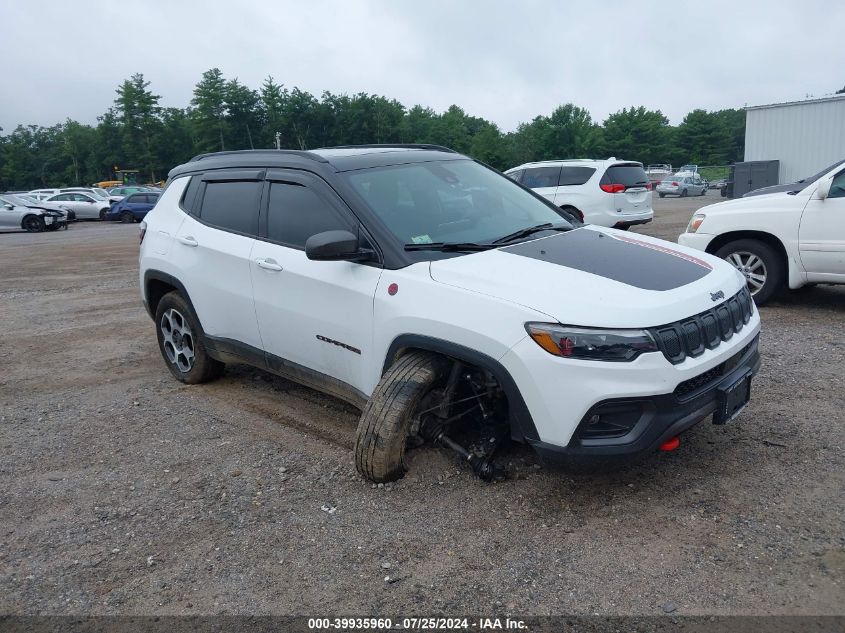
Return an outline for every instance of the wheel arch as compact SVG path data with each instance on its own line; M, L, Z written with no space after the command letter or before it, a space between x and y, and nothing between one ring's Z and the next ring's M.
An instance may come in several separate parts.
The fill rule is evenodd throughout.
M794 289L804 285L806 281L798 263L790 256L783 242L776 236L765 231L749 230L735 230L718 235L708 244L705 250L710 254L714 254L721 248L731 242L743 239L758 240L770 246L778 253L786 267L789 287Z
M28 212L21 218L20 225L20 229L26 229L24 225L27 219L33 217L41 220L44 224L43 215L38 213Z
M416 334L403 334L398 336L391 342L382 367L382 375L402 356L413 351L430 351L469 364L490 372L497 381L507 397L512 439L523 442L539 441L538 432L522 395L515 381L506 368L495 359L481 352L447 340Z
M155 318L157 307L163 296L169 292L176 290L180 293L188 304L195 318L202 329L202 325L192 302L190 295L182 282L175 277L167 273L157 270L150 269L144 272L144 286L143 291L144 303L151 318Z

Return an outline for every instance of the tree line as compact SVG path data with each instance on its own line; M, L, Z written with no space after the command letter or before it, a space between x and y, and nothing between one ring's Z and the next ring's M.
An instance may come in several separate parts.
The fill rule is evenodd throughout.
M289 89L269 76L257 90L224 76L217 67L206 71L195 86L190 104L186 108L163 107L141 72L133 75L118 86L114 102L93 126L69 119L53 126L19 125L10 132L0 131L0 190L86 184L111 178L114 167L140 170L142 180L151 182L166 178L168 170L201 152L276 147L277 134L281 148L310 149L326 146L379 143L432 143L447 146L503 170L528 161L549 159L617 157L649 163L724 165L743 159L745 112L736 108L718 111L693 110L675 127L661 112L640 106L624 108L600 122L594 121L587 110L568 102L547 115L539 115L510 132L503 132L495 123L469 114L456 104L440 113L422 105L407 107L394 99L363 93L352 95L323 92L319 98L296 87Z

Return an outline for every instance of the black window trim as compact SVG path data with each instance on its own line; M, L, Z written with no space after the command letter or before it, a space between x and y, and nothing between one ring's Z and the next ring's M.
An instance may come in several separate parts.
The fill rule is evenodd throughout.
M198 183L201 183L201 174L193 174L186 177L188 181L180 197L178 205L181 210L192 217L197 218L196 209L196 205L197 193L199 192L200 184L197 187L193 192L193 197L189 205L186 198L191 185L196 177Z

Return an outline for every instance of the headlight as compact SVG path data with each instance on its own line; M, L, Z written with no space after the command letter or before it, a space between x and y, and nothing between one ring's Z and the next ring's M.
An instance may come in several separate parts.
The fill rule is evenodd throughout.
M643 353L660 351L651 335L646 330L630 329L591 329L544 323L527 323L525 327L532 339L546 351L556 356L575 359L620 362L630 362Z
M707 216L704 214L694 214L691 219L688 225L686 232L689 233L695 233Z

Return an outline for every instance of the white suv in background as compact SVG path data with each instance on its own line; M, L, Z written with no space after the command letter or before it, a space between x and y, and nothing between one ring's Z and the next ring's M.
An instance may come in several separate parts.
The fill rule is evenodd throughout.
M641 163L621 160L612 157L606 160L562 160L527 163L509 170L505 174L522 185L535 191L583 222L622 229L626 229L633 225L648 223L653 219L650 181Z
M721 257L736 267L746 279L748 288L757 304L763 304L784 286L794 289L810 284L845 284L845 166L840 162L817 175L789 185L778 186L773 193L740 198L703 207L693 215L685 232L679 236L678 243Z

